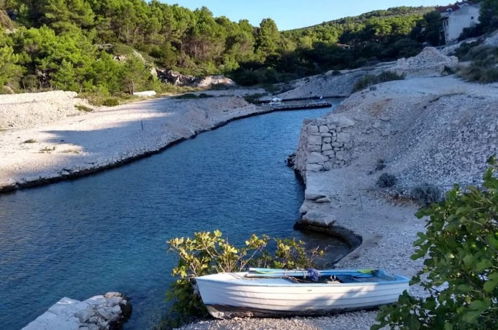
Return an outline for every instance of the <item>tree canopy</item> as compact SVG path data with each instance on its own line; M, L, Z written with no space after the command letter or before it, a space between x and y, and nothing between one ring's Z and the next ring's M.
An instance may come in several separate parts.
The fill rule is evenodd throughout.
M123 77L129 75L128 69L140 76L134 78L134 89L151 88L158 85L149 70L154 66L200 76L212 74L227 74L244 84L281 81L328 70L355 67L371 62L395 59L416 54L425 42L436 44L440 41L435 31L439 28L440 18L430 14L431 8L400 7L329 22L307 28L280 32L272 19L264 19L257 28L245 20L234 22L225 17L216 17L205 7L193 11L176 5L170 5L154 0L0 0L0 28L4 30L0 39L0 56L4 61L1 83L15 89L20 88L28 90L55 88L112 94L132 91ZM15 27L9 26L14 21Z

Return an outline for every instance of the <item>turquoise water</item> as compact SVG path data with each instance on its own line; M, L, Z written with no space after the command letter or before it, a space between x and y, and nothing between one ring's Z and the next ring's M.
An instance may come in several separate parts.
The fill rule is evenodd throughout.
M157 323L165 309L164 295L171 280L169 273L176 261L173 255L167 253L166 240L174 237L190 235L196 231L221 229L233 243L241 242L252 233L265 233L277 237L292 236L303 238L303 234L292 230L303 196L303 189L292 170L287 168L284 161L296 148L303 119L317 117L331 110L322 109L276 113L243 119L174 146L162 153L97 175L0 196L0 323L3 329L17 329L27 324L64 296L81 299L111 291L120 291L131 297L134 310L126 329L148 329ZM339 255L347 249L343 244L336 242Z

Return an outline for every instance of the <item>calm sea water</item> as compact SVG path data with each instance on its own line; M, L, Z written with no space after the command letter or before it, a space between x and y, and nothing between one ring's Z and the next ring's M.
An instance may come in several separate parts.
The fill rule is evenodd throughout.
M266 233L273 236L307 238L292 228L303 198L303 189L292 170L287 168L284 161L289 154L295 151L303 119L317 117L331 109L274 113L240 120L177 145L160 154L97 175L0 196L0 324L3 329L17 329L27 324L64 296L81 299L111 291L121 291L131 297L134 310L126 329L147 329L156 325L166 307L164 297L171 279L169 272L176 262L174 255L167 253L166 240L174 237L190 235L196 231L222 230L233 243L241 242L253 233ZM337 254L344 253L347 248L341 243L328 240L337 246Z

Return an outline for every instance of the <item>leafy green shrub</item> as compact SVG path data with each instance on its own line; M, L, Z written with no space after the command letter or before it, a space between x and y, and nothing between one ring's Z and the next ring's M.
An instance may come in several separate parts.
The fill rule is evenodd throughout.
M214 84L209 87L210 90L227 90L232 89L235 87L233 86L220 83L216 84Z
M120 104L118 98L108 98L102 101L102 105L111 107L116 106L118 106Z
M498 49L494 47L479 44L478 42L474 42L467 47L460 47L463 48L459 51L460 57L461 55L461 60L466 61L484 61L497 56L498 54Z
M412 189L411 193L411 197L418 203L423 206L427 206L433 203L441 201L442 195L441 190L437 187L433 185L427 184L423 184Z
M379 178L377 182L377 186L378 186L381 188L387 188L392 187L396 184L397 180L397 178L393 175L387 173L383 173Z
M458 41L462 41L471 38L475 38L480 36L484 33L483 28L481 25L476 25L466 28L464 28L462 32L458 38Z
M369 75L369 74L364 76L355 83L353 90L356 92L364 89L373 85L379 84L385 82L397 80L404 80L406 76L397 74L398 73L388 71L384 71L378 75Z
M267 95L268 94L260 93L254 93L256 94L252 94L244 96L244 98L248 103L259 104L259 102L260 98Z
M385 169L386 167L385 160L383 159L378 159L376 164L375 171L381 171Z
M79 105L75 105L75 108L80 111L85 112L92 112L93 110L93 109L87 106L78 104Z
M460 69L458 75L469 81L474 81L482 83L489 83L498 81L498 48L480 45L477 41L473 43L465 44L458 48L456 52L457 56L463 61L469 61L473 62L469 65Z
M56 147L55 146L51 147L47 147L49 146L45 147L39 150L41 151L38 152L43 153L52 153L50 152L55 151Z
M207 312L199 296L194 293L193 280L196 277L221 272L231 272L242 271L249 267L263 267L289 269L306 268L314 267L314 261L316 257L323 255L323 251L317 248L310 251L305 250L304 242L293 239L273 239L265 235L259 237L253 234L242 247L237 247L230 244L227 239L222 237L222 232L217 230L213 232L203 232L195 233L193 238L176 238L168 241L170 249L178 255L179 259L178 265L172 271L172 275L177 278L167 295L168 299L173 302L172 313L177 322L181 322L192 316L206 316Z
M498 181L496 174L498 169L497 162L492 158L489 169L485 172L483 188L471 187L465 190L456 185L446 196L445 201L434 204L427 208L420 210L417 214L418 218L429 217L426 233L418 233L419 239L414 243L417 249L412 259L425 259L423 269L412 279L411 284L422 286L430 295L426 298L411 297L405 291L397 303L383 308L377 316L377 323L371 329L386 327L401 329L496 329L498 317Z
M498 58L496 59L489 59L491 60L473 62L470 66L464 68L459 71L459 75L463 78L469 81L474 81L482 83L490 83L498 81Z
M457 56L461 61L465 61L470 59L468 56L469 52L474 49L481 44L479 41L475 41L470 43L466 42L464 43L459 47L455 50L455 56Z
M495 31L498 27L498 0L481 0L480 22L483 30L489 32Z
M456 70L454 68L447 66L445 66L442 72L443 75L452 75L456 73Z
M189 93L185 93L187 94L183 94L173 97L176 99L194 99L207 98L211 98L215 96L207 94L203 93L197 94Z

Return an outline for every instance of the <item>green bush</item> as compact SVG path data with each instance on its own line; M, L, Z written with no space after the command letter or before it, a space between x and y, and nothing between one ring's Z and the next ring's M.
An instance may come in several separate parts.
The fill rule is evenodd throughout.
M422 286L430 296L426 298L412 297L405 291L397 303L383 308L377 316L377 322L372 329L387 327L395 329L496 329L498 316L498 192L497 163L493 158L484 176L484 182L482 188L472 187L465 189L455 186L447 195L444 201L420 210L417 214L418 218L429 217L426 233L418 233L419 239L414 243L417 249L411 259L424 259L424 268L412 279L411 284Z
M207 98L211 98L215 96L207 94L203 93L197 94L189 93L185 93L187 94L183 94L173 97L176 99L196 99Z
M170 250L176 253L179 258L178 265L172 271L172 275L177 278L167 295L169 301L174 302L171 311L176 324L194 316L207 316L207 312L199 296L194 293L193 280L196 277L221 272L233 272L242 271L249 267L293 269L314 267L315 258L324 254L318 248L308 251L305 247L304 242L293 239L273 239L265 235L260 237L253 235L245 242L244 246L238 247L232 245L223 237L221 232L217 230L213 232L203 232L195 233L193 238L176 238L168 241Z
M473 81L483 83L492 83L498 81L498 62L496 58L491 60L473 62L471 65L460 70L458 74L463 78L469 81Z
M481 0L481 6L480 19L481 25L484 31L491 32L495 31L498 27L498 0Z
M359 79L355 84L353 89L355 93L356 92L367 88L371 86L385 82L397 80L402 80L406 79L404 75L400 75L396 73L388 71L386 71L376 75L366 75Z
M260 98L261 98L267 95L268 94L260 93L254 93L256 94L251 94L244 96L244 99L249 103L255 104L259 104L259 102Z
M431 204L436 202L440 202L442 198L442 194L440 189L433 185L427 184L423 184L413 188L411 192L411 197L418 203L423 206L427 206Z
M458 48L456 52L457 56L463 61L471 61L471 64L460 69L458 73L459 76L469 81L473 81L483 83L490 83L498 81L498 48L494 47L480 45L477 41L473 43L465 44Z
M433 39L440 36L441 16L428 7L401 7L371 12L358 16L327 22L307 28L280 32L272 19L263 19L259 26L252 26L246 19L235 23L224 17L216 17L205 7L195 11L157 1L135 0L38 0L0 0L0 29L7 28L9 33L0 33L0 92L4 84L15 90L19 89L36 90L57 88L87 93L98 93L106 90L109 94L101 97L115 96L120 93L154 89L161 89L149 72L153 66L198 76L217 74L229 75L242 85L280 82L334 70L350 68L415 55L425 42L434 43ZM483 16L492 24L494 6L488 7ZM8 15L16 18L13 23ZM485 0L489 3L497 0Z
M397 178L393 175L387 173L383 173L379 178L377 182L377 186L378 186L381 188L387 188L392 187L396 184L397 180Z
M92 112L93 110L93 109L87 106L83 105L75 105L75 108L80 111L85 112Z
M118 98L108 98L102 101L102 105L111 107L116 106L118 106L120 103Z
M464 43L459 47L455 50L455 56L457 56L458 57L460 61L466 61L471 59L473 58L469 58L469 53L482 43L478 42L480 41L469 42L471 43L466 42Z

